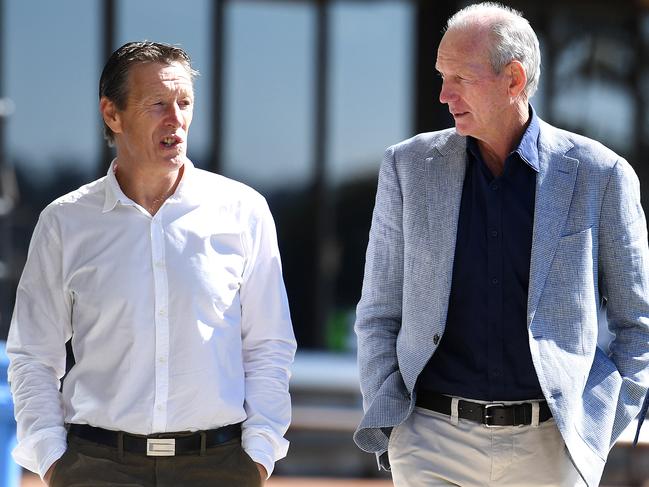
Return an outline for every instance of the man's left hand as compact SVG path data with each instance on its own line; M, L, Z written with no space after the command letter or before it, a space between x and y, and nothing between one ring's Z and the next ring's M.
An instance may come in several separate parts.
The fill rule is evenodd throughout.
M259 485L265 485L267 477L267 472L264 466L258 463L256 463L256 465L259 471L261 479L261 484Z

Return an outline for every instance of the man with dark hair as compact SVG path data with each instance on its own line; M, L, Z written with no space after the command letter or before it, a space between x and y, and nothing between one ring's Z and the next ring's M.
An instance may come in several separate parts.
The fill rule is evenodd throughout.
M389 148L382 163L368 248L362 296L357 311L358 354L365 413L354 439L362 449L376 453L382 466L391 469L396 487L467 486L597 486L610 448L640 410L649 382L649 258L645 217L641 207L638 180L628 162L595 141L555 128L539 119L529 102L538 84L540 69L539 40L522 14L498 4L487 2L468 6L450 18L437 52L436 67L443 81L439 97L455 119L455 128L419 135ZM604 309L614 338L608 353L597 347L599 310Z
M11 362L9 372L18 426L18 442L13 458L54 486L122 485L155 486L260 486L271 473L276 460L285 456L289 444L283 437L290 419L289 370L296 348L282 276L274 223L264 198L244 185L194 167L186 155L188 134L194 107L193 71L188 54L176 47L149 41L124 44L108 60L100 81L100 105L107 140L116 146L116 157L104 177L54 201L40 214L19 286L7 347ZM76 360L58 391L65 369L65 345L69 340Z
M165 44L149 42L130 42L119 48L108 60L102 72L99 83L99 99L105 98L112 101L118 109L125 110L128 98L128 77L130 69L134 64L152 62L169 65L175 63L180 64L185 70L192 81L199 73L192 68L190 58L185 51L175 46ZM110 127L104 122L104 135L110 146L114 146L114 134Z

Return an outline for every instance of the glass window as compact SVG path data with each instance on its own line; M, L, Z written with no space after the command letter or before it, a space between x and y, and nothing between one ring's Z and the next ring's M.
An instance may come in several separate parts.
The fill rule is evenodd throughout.
M573 130L598 140L618 151L629 155L633 150L633 132L635 111L632 87L628 85L628 69L632 64L633 52L613 35L586 33L563 46L558 52L554 73L556 86L562 86L556 92L552 102L552 111L554 118L561 127Z
M3 95L11 99L16 109L8 119L7 138L9 155L19 171L29 171L31 182L63 177L67 175L83 173L78 182L94 175L101 141L97 95L99 40L99 1L73 0L63 2L8 0L5 4L5 38L7 43L3 70L6 91ZM23 197L29 197L23 187Z
M388 146L411 136L413 52L412 40L413 8L411 2L395 1L371 2L354 2L338 1L333 3L331 37L332 59L330 75L331 88L331 145L329 174L336 186L357 177L369 177L375 180L384 149Z
M225 174L250 184L264 191L287 187L296 188L309 184L312 173L312 127L314 48L313 42L314 8L307 2L229 2L225 15L226 21L224 145L223 169Z
M553 111L555 119L562 128L569 128L600 141L619 152L629 154L634 150L633 143L633 134L635 109L631 91L624 84L595 79L591 79L575 76L572 83L566 84L553 100ZM615 123L610 122L615 119Z

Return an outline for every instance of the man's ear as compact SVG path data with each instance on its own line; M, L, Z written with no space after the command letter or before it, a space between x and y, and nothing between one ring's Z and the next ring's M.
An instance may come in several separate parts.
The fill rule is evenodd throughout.
M508 88L509 93L512 98L516 98L523 93L525 88L527 84L527 76L524 67L519 61L515 60L508 64L506 68L509 72L510 78L510 82Z
M121 133L121 118L119 112L115 103L106 97L101 97L99 105L99 109L103 119L106 125L116 134Z

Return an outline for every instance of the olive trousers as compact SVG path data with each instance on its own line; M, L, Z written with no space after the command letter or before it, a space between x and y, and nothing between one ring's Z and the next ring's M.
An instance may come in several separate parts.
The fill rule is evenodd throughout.
M164 457L155 457L126 452L120 456L117 449L92 442L69 435L68 440L68 449L56 464L50 484L54 487L191 487L259 487L262 483L257 466L243 449L239 438L205 449L203 456L199 453Z

